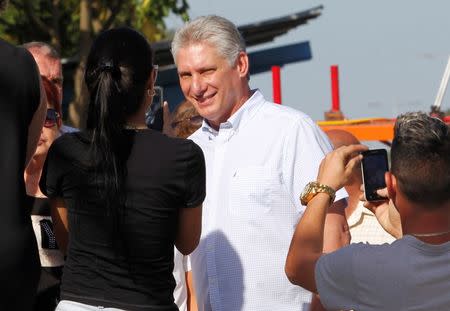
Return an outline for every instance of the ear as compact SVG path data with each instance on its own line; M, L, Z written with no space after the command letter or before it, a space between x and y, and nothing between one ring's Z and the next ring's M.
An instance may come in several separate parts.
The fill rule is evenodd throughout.
M395 176L390 172L386 172L385 175L385 180L389 197L393 201L395 202L395 199L397 191L397 181Z
M237 63L236 65L239 73L240 77L246 77L248 76L249 68L249 61L247 52L241 51L238 56Z
M155 85L158 71L154 69L152 69L149 77L147 81L147 89L153 89L154 85Z

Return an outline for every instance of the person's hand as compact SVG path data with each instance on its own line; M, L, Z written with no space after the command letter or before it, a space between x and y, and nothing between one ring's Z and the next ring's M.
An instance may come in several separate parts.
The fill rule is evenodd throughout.
M164 101L163 104L163 130L162 132L168 136L173 137L175 137L176 136L174 131L171 125L172 123L172 118L171 113L169 107L169 105L167 101Z
M364 193L364 187L362 184L361 189L363 193L360 197L360 201L363 201L363 206L373 212L377 219L380 224L384 230L396 238L400 238L402 235L402 230L401 225L400 216L391 199L389 199L388 194L387 188L377 190L377 194L386 200L374 201L366 201Z
M360 162L362 158L361 152L367 150L369 147L359 144L354 144L356 145L343 146L329 153L322 161L320 165L317 181L321 184L327 185L335 190L339 189L346 185L351 178L354 169Z

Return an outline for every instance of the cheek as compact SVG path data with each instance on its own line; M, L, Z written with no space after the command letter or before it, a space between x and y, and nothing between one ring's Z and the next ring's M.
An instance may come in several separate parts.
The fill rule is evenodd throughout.
M190 87L190 82L186 80L180 79L180 86L182 90L183 94L185 94L186 98L188 96Z
M216 73L212 75L208 77L207 76L206 82L207 84L216 88L226 85L227 84L223 82L225 82L230 78L223 73Z
M56 127L48 128L44 128L42 132L43 132L42 135L46 137L50 142L51 143L58 137L59 133L59 131L57 127L55 126Z

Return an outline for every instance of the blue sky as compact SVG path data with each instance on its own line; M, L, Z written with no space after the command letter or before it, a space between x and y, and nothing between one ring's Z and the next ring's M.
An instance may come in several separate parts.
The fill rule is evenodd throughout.
M398 0L394 1L382 0L328 0L320 1L284 0L272 1L250 0L189 0L191 18L208 14L216 14L226 17L238 25L246 24L290 14L320 5L325 6L320 17L277 38L274 42L252 48L251 51L305 41L310 41L313 57L310 61L287 65L282 68L282 90L283 104L302 110L316 120L323 119L323 112L331 108L331 96L329 66L335 64L339 65L340 81L341 109L348 118L381 117L393 117L402 112L416 110L428 111L435 99L450 52L450 1L446 0L423 1L417 0ZM252 76L251 86L260 88L268 99L272 98L271 73L265 73ZM169 18L169 27L177 27L181 25L181 21ZM445 96L442 106L444 110L449 109L448 96Z

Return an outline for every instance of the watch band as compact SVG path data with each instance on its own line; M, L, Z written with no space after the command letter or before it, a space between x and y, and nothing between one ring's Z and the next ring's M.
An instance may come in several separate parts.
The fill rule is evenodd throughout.
M333 203L335 199L335 197L336 191L332 188L331 187L324 184L321 184L317 183L317 193L327 193L330 197L330 202Z
M332 188L326 185L318 183L319 182L311 182L306 185L304 190L300 198L301 202L301 204L306 206L310 200L311 201L318 193L325 193L329 195L330 197L330 203L334 203L335 195L336 191Z

